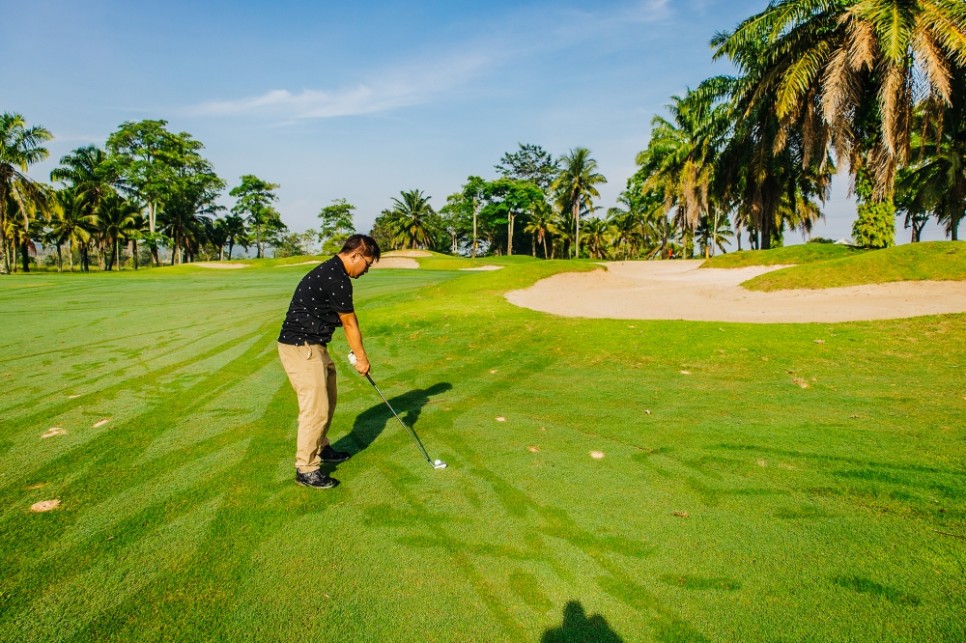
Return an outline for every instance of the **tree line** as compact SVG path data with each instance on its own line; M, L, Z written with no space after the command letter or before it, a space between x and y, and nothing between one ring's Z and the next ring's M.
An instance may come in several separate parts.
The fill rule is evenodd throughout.
M966 210L966 3L961 0L779 0L710 41L714 58L731 61L738 73L706 79L682 96L672 96L665 115L654 116L649 140L615 206L601 212L597 187L606 182L588 148L578 147L557 158L538 145L522 143L494 164L495 177L470 176L437 212L421 189L405 190L376 219L371 232L386 249L425 248L470 255L527 253L540 257L645 258L713 254L745 236L751 249L781 246L785 232L798 229L807 235L821 218L835 172L846 170L858 205L852 235L855 244L874 248L894 245L897 216L916 242L927 222L934 219L954 241ZM229 193L237 202L223 217L215 200L227 186L201 154L204 146L188 134L168 132L165 120L123 123L102 148L81 147L62 158L50 177L57 187L28 179L26 168L48 156L43 144L52 137L42 126L29 127L20 114L3 113L0 126L0 267L10 273L18 253L24 270L34 241L67 247L69 270L77 249L81 269L88 269L92 252L103 270L118 268L123 243L137 264L139 243L158 266L161 246L170 249L172 263L232 255L235 246L255 246L259 258L270 244L277 255L305 252L314 241L331 253L353 229L353 204L338 198L319 212L320 230L290 233L273 205L279 186L248 174Z
M966 3L961 0L785 0L771 2L763 11L742 21L733 31L717 33L711 42L714 58L730 60L739 73L706 79L682 96L672 96L667 114L654 117L648 146L636 157L638 167L613 207L602 213L594 206L595 186L605 182L588 150L580 147L555 160L539 146L522 144L495 166L499 178L487 181L472 175L436 214L418 189L406 193L377 219L376 231L389 246L450 248L514 253L522 249L547 257L640 258L709 255L746 236L750 249L781 246L785 232L797 229L808 235L823 216L822 207L829 197L832 177L841 168L848 172L858 209L851 236L856 245L877 249L894 245L897 216L917 243L926 223L934 219L954 241L966 210Z
M94 145L81 146L64 156L50 174L52 185L30 179L26 173L28 166L49 156L44 144L53 137L43 126L28 126L21 114L5 113L0 116L0 246L3 271L29 270L29 254L37 241L56 247L58 268L64 269L64 253L68 270L90 270L93 255L101 270L119 270L123 246L129 249L134 269L138 267L140 244L155 265L161 265L159 248L169 248L171 264L206 258L230 258L236 246L255 246L261 258L267 243L277 243L287 229L273 205L278 185L247 174L228 193L237 200L231 211L219 216L224 208L215 202L227 185L214 171L211 163L202 155L203 145L186 132L170 132L164 119L126 122L107 138L105 149Z

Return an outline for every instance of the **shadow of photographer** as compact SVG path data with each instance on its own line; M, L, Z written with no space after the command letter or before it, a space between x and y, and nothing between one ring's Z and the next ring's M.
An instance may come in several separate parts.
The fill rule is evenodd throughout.
M588 617L582 604L577 601L570 601L565 605L563 613L563 621L560 627L546 630L541 638L541 643L573 643L593 641L599 643L623 643L623 639L618 634L612 630L603 616L595 614Z

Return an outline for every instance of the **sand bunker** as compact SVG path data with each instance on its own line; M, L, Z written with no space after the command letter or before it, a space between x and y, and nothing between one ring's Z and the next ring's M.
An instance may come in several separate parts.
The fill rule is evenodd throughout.
M390 257L409 257L411 258L428 257L432 256L432 252L421 250L397 250L384 253L381 255L383 259Z
M653 319L764 323L835 322L901 318L928 315L966 312L966 281L922 282L904 282L814 290L788 290L772 292L757 292L744 289L739 284L758 275L777 269L782 266L764 266L736 269L699 269L701 260L682 261L618 262L602 264L607 269L586 273L565 273L540 281L530 288L507 293L506 298L514 305L568 317L627 319Z
M249 264L241 263L205 262L196 262L189 264L193 266L212 269L239 269L249 267Z
M419 269L419 264L415 259L401 256L390 256L382 255L379 261L373 264L371 268L374 269L387 269L391 268L404 269Z
M492 265L482 265L484 266L466 268L462 268L459 270L468 271L491 271L498 270L502 269L502 266Z

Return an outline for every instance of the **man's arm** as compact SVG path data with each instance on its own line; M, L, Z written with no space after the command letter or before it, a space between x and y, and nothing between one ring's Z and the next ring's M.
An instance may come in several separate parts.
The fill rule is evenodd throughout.
M356 360L354 367L361 375L366 375L370 370L371 366L363 346L361 330L360 331L358 320L354 312L346 313L339 312L339 316L343 326L350 349L355 354Z

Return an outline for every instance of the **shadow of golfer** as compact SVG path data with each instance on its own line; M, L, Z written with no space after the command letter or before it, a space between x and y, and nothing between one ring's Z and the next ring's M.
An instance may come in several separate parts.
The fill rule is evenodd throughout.
M599 643L623 643L623 639L612 630L603 617L598 614L593 615L588 618L582 605L576 601L571 601L564 607L563 622L560 627L546 630L541 638L541 643L573 643L593 641Z
M344 450L356 454L366 449L386 427L387 423L396 422L390 410L378 397L378 393L372 391L379 399L378 403L358 415L349 434L339 439L333 446L338 450ZM452 384L442 382L425 389L413 390L389 399L390 405L408 426L412 428L417 422L423 407L429 402L431 397L452 389Z

